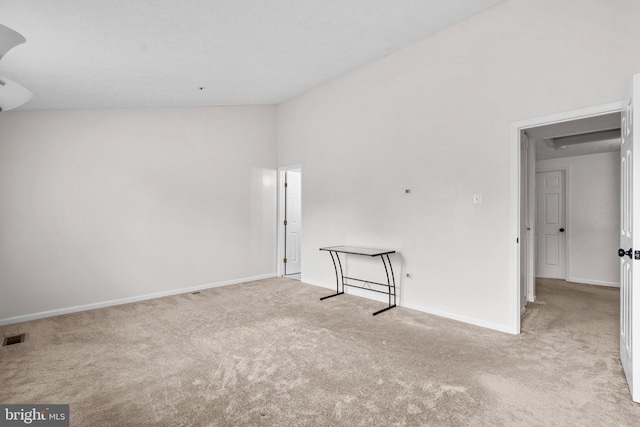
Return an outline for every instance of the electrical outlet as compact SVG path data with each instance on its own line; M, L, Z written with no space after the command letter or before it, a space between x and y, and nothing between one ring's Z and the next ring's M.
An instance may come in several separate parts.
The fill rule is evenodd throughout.
M482 194L478 193L477 194L473 194L473 204L475 205L482 204Z

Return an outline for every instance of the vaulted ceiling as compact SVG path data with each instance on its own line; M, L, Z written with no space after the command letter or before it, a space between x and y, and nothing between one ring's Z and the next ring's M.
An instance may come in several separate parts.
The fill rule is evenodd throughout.
M190 0L183 1L166 0L0 0L0 22L24 35L28 42L12 49L0 62L0 74L17 81L34 93L34 98L18 109L24 110L275 104L304 92L333 78L420 40L504 1L500 0Z

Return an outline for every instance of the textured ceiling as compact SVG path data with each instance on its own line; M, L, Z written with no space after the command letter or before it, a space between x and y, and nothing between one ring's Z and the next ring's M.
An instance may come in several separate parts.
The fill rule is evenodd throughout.
M24 35L28 42L11 50L0 62L0 74L19 82L34 93L34 98L19 109L23 110L272 104L281 102L329 80L417 41L505 0L191 0L181 2L173 0L0 0L0 22Z

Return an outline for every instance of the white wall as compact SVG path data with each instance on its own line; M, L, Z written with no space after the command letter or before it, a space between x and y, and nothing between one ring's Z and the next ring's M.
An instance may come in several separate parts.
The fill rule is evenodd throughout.
M568 178L567 219L567 281L619 287L619 260L617 253L619 245L620 211L620 152L606 153L537 161L536 172L566 169Z
M272 106L243 107L26 112L1 113L0 119L0 320L52 310L173 291L178 289L275 274L276 180L276 108Z
M303 281L331 286L334 280L331 262L318 248L325 245L346 244L396 248L401 254L393 259L414 277L402 280L402 304L500 330L516 332L512 305L517 291L508 265L511 251L510 192L510 127L514 121L621 100L625 95L632 74L640 70L640 27L636 22L640 12L640 2L632 0L512 0L278 106L279 165L302 164L304 172L303 201ZM483 205L472 205L472 193L483 193ZM411 196L404 196L405 187L414 190Z

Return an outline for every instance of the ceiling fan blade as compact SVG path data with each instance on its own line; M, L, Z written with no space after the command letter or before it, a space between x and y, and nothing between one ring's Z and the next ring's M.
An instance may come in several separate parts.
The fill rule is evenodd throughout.
M20 34L12 29L0 24L0 60L9 50L18 45L26 42L26 39Z
M31 99L33 95L29 90L18 84L6 78L0 76L0 111L7 111L15 108L25 103Z

